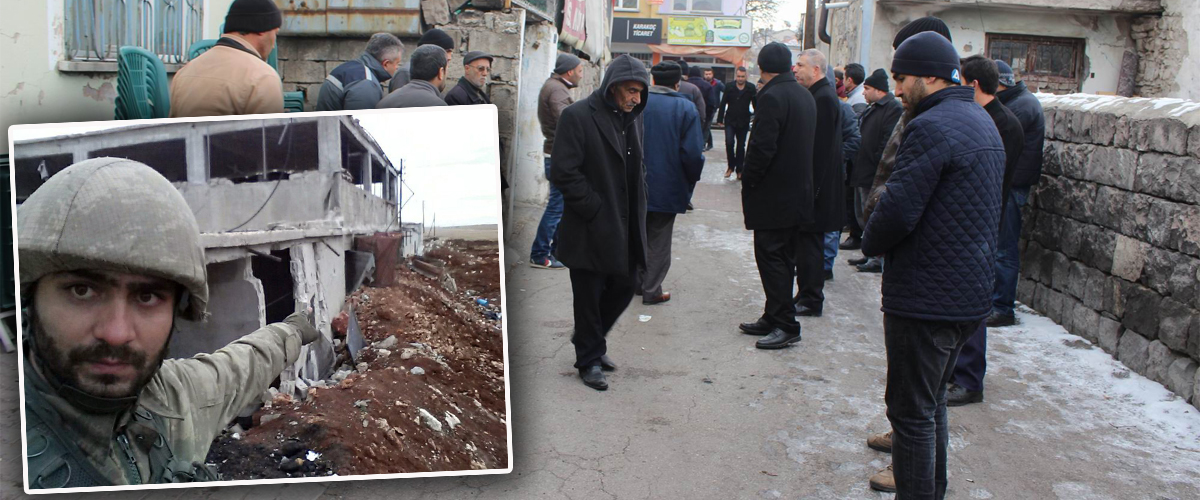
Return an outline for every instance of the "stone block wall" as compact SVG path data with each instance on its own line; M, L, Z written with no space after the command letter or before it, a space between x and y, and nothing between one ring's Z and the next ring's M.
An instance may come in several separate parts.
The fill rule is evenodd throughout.
M1043 175L1025 207L1018 299L1110 353L1133 370L1159 382L1200 408L1200 245L1200 103L1170 99L1151 99L1085 95L1053 96L1041 94L1047 124Z
M1189 46L1196 47L1195 37L1200 37L1200 30L1195 23L1200 20L1194 0L1163 0L1163 12L1158 15L1137 16L1131 26L1131 34L1139 57L1135 81L1135 95L1155 97L1161 96L1198 98L1195 89L1181 87L1191 83L1189 79L1200 73L1194 67L1197 55L1194 48L1189 51Z

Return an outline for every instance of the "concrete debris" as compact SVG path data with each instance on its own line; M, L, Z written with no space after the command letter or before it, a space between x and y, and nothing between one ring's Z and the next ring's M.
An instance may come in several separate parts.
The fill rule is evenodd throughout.
M278 414L268 414L262 416L260 420L260 425L263 425L267 423L277 419L282 416Z
M365 362L360 362L356 364L356 369L359 373L363 373L367 372L368 368L368 364Z
M375 349L389 349L393 347L397 344L398 340L394 335L391 335L386 338L374 344Z
M447 411L444 417L447 423L451 430L454 430L455 427L461 424L461 421L454 415Z
M378 357L381 358L385 358L391 355L392 353L393 352L387 349L379 349L377 352Z
M424 424L433 430L438 432L442 432L442 425L440 421L425 409L418 409L419 415Z
M415 367L411 369L410 373L413 375L423 375L425 374L425 370L423 368L419 367Z
M360 409L365 409L367 408L369 404L369 400L358 400L354 402L353 406Z

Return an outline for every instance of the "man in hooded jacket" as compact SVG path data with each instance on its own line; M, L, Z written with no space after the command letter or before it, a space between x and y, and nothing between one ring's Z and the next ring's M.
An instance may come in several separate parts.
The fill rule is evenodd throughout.
M791 70L791 50L781 43L773 42L761 49L757 61L762 74L760 82L766 82L757 95L757 110L743 168L742 197L745 227L754 232L755 258L766 297L763 315L758 320L738 326L743 333L765 337L756 343L756 348L776 350L800 342L800 324L796 321L792 298L792 282L795 278L797 234L801 225L813 224L813 143L816 130L816 104L810 92L797 82Z
M643 132L642 112L646 105L651 80L643 62L622 54L609 64L600 86L590 96L567 107L559 118L551 157L550 180L562 194L565 207L558 230L561 237L556 255L570 269L575 325L572 341L576 352L575 364L585 385L597 390L606 390L608 385L602 370L612 370L617 367L606 355L606 335L634 296L634 275L639 267L646 265L646 200L642 142Z

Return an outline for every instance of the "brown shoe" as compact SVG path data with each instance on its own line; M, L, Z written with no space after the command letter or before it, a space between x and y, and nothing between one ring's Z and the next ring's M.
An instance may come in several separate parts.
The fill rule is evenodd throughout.
M896 488L893 469L893 466L889 464L886 468L873 475L869 480L870 486L873 489L877 491L888 492L897 492Z
M734 173L735 172L731 169L727 169L727 170L724 175L724 178L727 179L731 177Z
M649 297L643 296L643 305L652 305L661 303L669 301L672 295L668 292L665 292L657 297Z
M877 433L870 436L867 441L868 447L875 450L887 453L891 453L892 449L892 432L890 430L884 433Z

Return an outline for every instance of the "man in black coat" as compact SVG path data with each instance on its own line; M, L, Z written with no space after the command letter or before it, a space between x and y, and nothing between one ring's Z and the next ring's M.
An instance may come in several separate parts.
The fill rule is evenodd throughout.
M996 98L999 76L996 62L979 55L975 55L962 60L962 73L965 84L974 88L975 101L984 107L996 125L1004 145L1006 161L1002 189L1002 200L1008 200L1012 183L1025 142L1024 133L1017 117ZM960 352L947 393L947 406L960 406L983 401L983 382L986 370L986 325L981 323ZM1005 224L1002 214L1001 227Z
M590 96L567 107L559 118L552 153L549 179L562 193L565 207L558 231L560 239L556 257L570 270L575 327L572 339L576 353L575 365L586 386L605 391L607 382L602 371L615 369L615 365L606 355L606 335L634 296L634 272L646 262L646 199L642 148L643 125L641 114L646 104L650 79L643 63L629 55L620 55L608 66L600 86Z
M492 104L486 90L487 81L493 59L491 55L481 51L470 51L463 56L464 74L458 81L455 87L448 91L444 99L448 105L467 105Z
M757 93L755 86L747 83L747 69L743 67L738 67L735 73L735 82L727 86L719 105L717 120L717 126L724 126L728 168L723 177L728 178L736 172L738 180L742 177L741 173L745 157L746 140L753 114L750 108L754 105Z
M826 60L824 54L815 49L807 49L796 58L795 72L800 84L806 86L813 97L816 109L816 129L813 143L812 166L813 204L812 222L800 224L796 251L796 276L798 293L795 299L795 313L799 316L820 316L823 310L824 262L825 233L841 230L844 222L844 174L842 120L842 106L835 89L826 76Z
M781 43L773 42L762 48L757 59L764 85L757 95L757 110L743 169L742 202L746 228L754 232L755 257L766 297L764 314L757 321L741 324L740 328L745 334L766 336L755 344L757 348L777 350L800 341L800 325L795 319L791 290L795 272L795 253L798 228L816 223L813 214L813 143L816 130L816 104L810 92L797 82L791 70L791 50Z
M692 65L688 70L688 76L687 81L695 86L700 90L705 102L705 110L704 114L700 116L702 122L705 138L710 137L711 131L711 124L712 118L715 114L717 106L713 85L703 78L701 68ZM711 143L707 143L704 151L711 149Z
M860 227L865 226L864 209L879 164L886 146L903 112L902 104L889 92L889 77L883 69L879 68L864 80L863 87L863 94L869 105L860 117L861 146L853 160L848 184L854 190L854 214ZM869 258L851 259L853 265L871 265ZM861 247L861 237L856 241L849 242L855 247ZM875 265L882 269L882 265L878 261Z
M1014 312L1018 272L1020 267L1018 242L1021 231L1021 209L1027 200L1030 188L1038 182L1042 167L1045 130L1044 114L1039 100L1026 87L1024 82L1017 82L1012 68L1002 61L996 60L1000 76L997 97L1020 121L1024 132L1025 142L1012 179L1012 188L1008 195L1000 238L996 268L996 281L993 299L993 310L988 319L988 327L1012 326L1016 323Z

